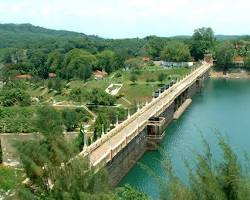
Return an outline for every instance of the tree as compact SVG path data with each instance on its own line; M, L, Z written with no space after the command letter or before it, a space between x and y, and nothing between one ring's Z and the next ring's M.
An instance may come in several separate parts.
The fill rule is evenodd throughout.
M112 69L113 71L116 70L123 68L124 68L125 65L125 61L128 57L128 52L125 50L119 50L121 51L116 51L113 58L112 63Z
M210 147L205 140L204 145L206 149L205 152L197 155L197 166L195 167L187 164L189 172L189 184L184 183L174 174L172 165L170 160L165 162L164 167L166 170L167 179L164 181L160 200L176 200L174 199L184 200L216 199L225 200L229 199L238 200L245 199L250 196L250 189L249 191L250 179L249 172L246 173L242 171L243 167L239 163L237 159L237 155L233 151L228 143L226 143L221 137L219 140L219 145L223 154L223 158L219 160L215 160L212 155Z
M95 120L94 131L94 140L96 140L99 136L100 138L103 131L104 131L105 133L110 126L110 122L105 115L101 113L101 114L98 115L96 121Z
M132 187L129 185L125 185L122 189L122 190L118 196L119 196L118 200L149 200L149 197L146 195L136 190Z
M245 59L245 65L248 70L250 69L250 55L247 55Z
M60 78L56 78L54 81L53 88L55 90L60 94L61 94L63 87L63 83L61 79Z
M22 164L30 183L26 185L21 184L19 190L15 193L16 198L25 200L42 199L48 200L55 199L60 199L64 200L71 199L86 200L84 199L107 200L111 200L116 198L112 191L109 183L107 173L102 170L96 173L93 169L89 169L88 162L82 158L76 158L76 151L73 145L65 140L61 131L61 123L58 123L60 116L57 111L47 108L45 108L39 112L37 121L42 123L38 123L38 128L43 136L40 140L18 142L17 146ZM46 118L48 124L44 124ZM48 113L47 115L44 111Z
M38 109L37 113L37 117L34 122L37 128L38 132L42 133L43 134L48 134L52 136L56 135L56 136L61 134L63 131L63 122L62 117L59 111L56 111L55 109L48 107L42 107Z
M155 57L160 57L160 52L162 51L164 44L163 40L161 38L154 36L150 36L145 38L146 42L146 43L143 48L145 49L146 54L152 58L153 59L157 58Z
M134 83L138 80L138 78L136 74L134 73L133 72L130 76L130 81Z
M233 45L229 42L223 42L218 45L215 50L215 54L217 62L216 65L218 68L222 68L224 70L228 69L232 64L233 55L234 55Z
M38 49L39 50L29 50L28 55L28 57L31 63L34 68L34 71L42 78L46 79L48 78L49 70L49 66L45 65L45 64L47 60L47 56L43 51Z
M68 109L64 109L62 113L63 123L65 126L67 131L72 131L77 127L79 120L78 122L78 117L76 112L73 110Z
M87 139L85 137L85 133L86 135L83 124L80 128L80 131L78 137L76 139L77 146L79 150L80 153L83 149L85 144L86 143L88 142L84 140Z
M79 102L83 101L82 100L82 90L79 88L73 88L70 92L69 96L71 100Z
M191 46L191 54L195 60L200 60L204 58L204 54L208 53L214 46L215 42L215 38L213 30L211 28L207 28L203 27L195 30L194 33L192 37Z
M4 62L2 63L9 64L7 63L12 63L12 56L11 58L12 54L11 56L11 50L9 49L5 51L3 57L2 61Z
M142 58L138 57L136 58L131 58L125 61L125 66L130 69L135 70L139 70L141 66L142 67L143 66L143 62Z
M167 44L161 52L161 59L166 61L175 62L185 62L189 61L191 57L189 47L183 43L181 42L174 42L176 41L172 42L167 43Z
M84 50L78 49L73 49L66 54L63 65L63 69L61 71L61 75L63 78L70 79L74 77L76 77L81 78L85 80L89 78L91 76L92 68L96 63L97 61L96 57L90 53Z
M115 55L115 53L114 52L109 50L104 50L106 51L103 51L97 55L97 61L98 59L97 65L99 70L100 70L104 69L107 73L111 73L113 70L113 63Z
M56 50L52 51L52 52L48 54L48 58L46 62L46 66L50 69L48 70L52 72L56 72L56 71L61 69L62 67L63 59L63 55L59 50Z
M52 79L49 79L48 84L47 86L49 90L52 89L53 89L54 84Z
M96 89L96 88L92 90L90 95L89 98L90 102L95 105L114 106L112 105L114 105L116 101L116 97L113 96L99 89Z
M166 80L167 77L166 74L162 73L160 73L158 77L158 81L162 83L165 79Z

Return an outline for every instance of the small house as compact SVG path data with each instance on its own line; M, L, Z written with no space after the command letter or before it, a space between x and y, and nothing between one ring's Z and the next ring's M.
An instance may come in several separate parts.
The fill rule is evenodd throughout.
M56 74L54 73L49 73L48 76L50 78L55 78L56 76Z
M244 58L243 57L238 55L239 56L234 56L232 62L234 65L239 66L239 67L244 65Z
M99 71L101 70L97 70L93 72L94 78L97 79L102 79L108 75L106 71L105 70Z
M148 57L143 57L143 62L149 62L150 60L150 58Z
M32 77L32 75L28 74L24 74L20 75L16 75L15 78L18 79L31 79Z

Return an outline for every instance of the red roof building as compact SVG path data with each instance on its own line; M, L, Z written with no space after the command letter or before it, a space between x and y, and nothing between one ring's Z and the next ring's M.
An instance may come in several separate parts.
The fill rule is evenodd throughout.
M25 74L21 75L16 75L15 78L18 79L31 79L32 77L32 76L28 74Z
M241 56L235 56L234 55L233 60L232 62L237 65L244 65L244 58Z
M102 79L106 76L108 75L106 71L105 70L99 71L101 70L97 70L93 72L93 74L96 80L97 79Z
M56 74L54 73L49 73L48 76L50 78L55 78L56 76Z
M150 58L148 57L143 57L143 61L145 62L149 62L150 60Z

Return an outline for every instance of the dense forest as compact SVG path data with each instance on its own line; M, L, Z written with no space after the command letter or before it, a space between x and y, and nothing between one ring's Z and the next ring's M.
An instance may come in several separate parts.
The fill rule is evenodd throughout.
M67 80L74 78L79 78L83 80L87 80L92 75L92 71L96 69L103 69L109 73L118 69L125 67L127 61L133 58L148 57L152 60L158 60L160 59L177 62L203 59L204 54L211 53L218 58L219 66L223 67L228 66L233 56L243 56L248 66L249 60L248 50L250 45L248 36L215 36L212 28L202 28L195 30L193 36L165 37L149 36L142 39L138 38L128 39L104 39L97 36L93 36L67 31L59 31L47 29L27 24L15 25L17 24L0 24L0 60L2 64L1 78L7 80L19 74L29 74L44 79L48 78L49 73L57 73L60 78ZM227 50L225 54L221 55L225 48ZM139 64L136 60L133 65Z

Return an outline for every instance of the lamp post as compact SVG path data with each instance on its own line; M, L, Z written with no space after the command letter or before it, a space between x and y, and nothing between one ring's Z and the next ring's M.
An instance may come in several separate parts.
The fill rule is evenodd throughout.
M119 124L118 113L116 116L116 126L120 125Z
M102 124L102 138L104 136L105 132L104 128L104 124Z

